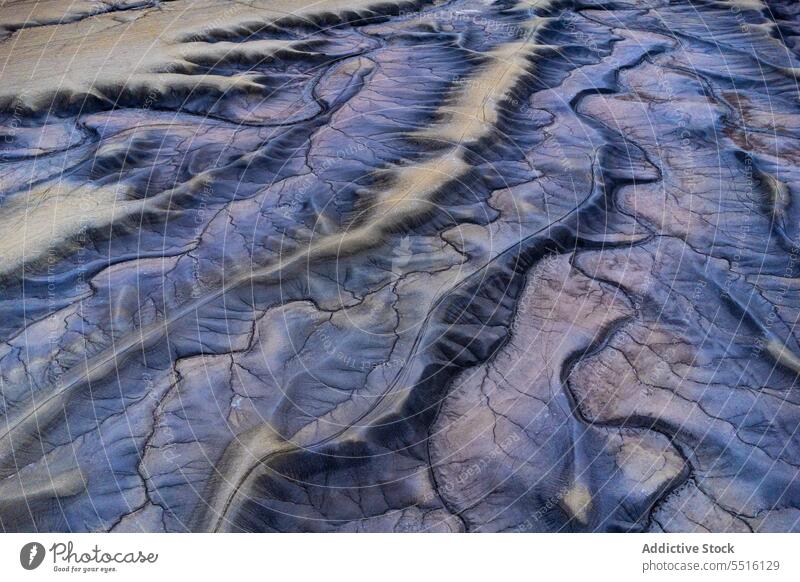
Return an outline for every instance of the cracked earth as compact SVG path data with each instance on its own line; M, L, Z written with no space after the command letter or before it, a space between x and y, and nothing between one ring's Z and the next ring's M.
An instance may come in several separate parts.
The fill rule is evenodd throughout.
M800 330L800 204L800 6L792 0L470 0L176 1L10 0L0 6L0 529L7 531L383 531L800 531Z

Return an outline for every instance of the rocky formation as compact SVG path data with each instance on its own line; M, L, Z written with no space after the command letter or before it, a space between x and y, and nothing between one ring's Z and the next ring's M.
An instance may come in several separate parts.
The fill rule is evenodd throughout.
M800 529L799 341L800 169L800 11L792 0L412 0L388 3L190 0L118 2L6 2L0 10L0 289L0 529L14 531L786 531Z

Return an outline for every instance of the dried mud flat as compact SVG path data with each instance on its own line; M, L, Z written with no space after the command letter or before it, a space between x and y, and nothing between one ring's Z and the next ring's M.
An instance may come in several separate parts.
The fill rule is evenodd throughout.
M800 205L800 6L792 0L453 0L274 2L49 0L3 2L0 14L0 531L792 531L800 529L800 330Z

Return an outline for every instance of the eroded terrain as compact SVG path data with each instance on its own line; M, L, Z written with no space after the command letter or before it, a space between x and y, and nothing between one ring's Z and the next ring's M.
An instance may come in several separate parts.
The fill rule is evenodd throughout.
M800 530L799 262L800 196L800 7L792 0L444 0L295 2L19 0L0 5L0 529L12 531L786 531Z

